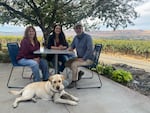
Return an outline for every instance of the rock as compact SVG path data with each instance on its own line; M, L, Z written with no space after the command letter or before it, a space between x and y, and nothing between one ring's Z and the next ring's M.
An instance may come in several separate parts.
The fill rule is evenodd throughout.
M132 72L130 73L134 76L133 77L134 80L126 85L128 87L134 90L139 92L140 93L149 97L150 97L150 72L147 72L143 69L141 69L134 67L124 64L120 63L122 64L118 64L119 63L111 65L116 69L123 69L127 71Z

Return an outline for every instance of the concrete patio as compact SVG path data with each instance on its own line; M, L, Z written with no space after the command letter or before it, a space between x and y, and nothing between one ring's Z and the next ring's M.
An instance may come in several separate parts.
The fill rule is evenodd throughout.
M77 106L73 106L62 104L56 104L51 101L38 100L37 103L33 103L32 101L22 102L19 105L15 110L12 106L12 104L15 99L17 97L8 93L9 90L19 90L17 89L11 89L7 88L6 84L7 82L11 67L11 64L5 64L1 63L0 66L0 112L3 113L150 113L150 98L147 97L136 92L132 90L108 79L102 76L101 77L102 82L103 84L102 88L98 89L99 88L93 89L81 89L79 90L74 88L72 89L66 89L67 91L76 96L80 98L79 104ZM21 76L21 69L19 68L20 69L17 68L14 73L14 78L12 78L12 84L19 85L23 85L23 86L31 82L29 79L22 79ZM81 80L82 85L85 85L86 83L90 84L90 82L85 80L83 81ZM30 75L31 72L30 69L27 69L26 72L27 75ZM85 75L89 75L89 71L85 70ZM92 80L91 84L96 84ZM96 80L96 75L95 78Z

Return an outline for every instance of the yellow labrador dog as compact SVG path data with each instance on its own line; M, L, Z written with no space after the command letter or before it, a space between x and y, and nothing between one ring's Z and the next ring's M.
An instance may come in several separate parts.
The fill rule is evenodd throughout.
M63 75L58 74L51 76L50 76L48 81L44 82L42 82L44 81L38 82L31 83L24 87L22 90L18 91L11 91L9 92L15 95L21 95L20 97L16 98L13 104L14 109L15 108L17 107L19 102L22 101L31 100L35 102L36 102L36 97L46 100L52 100L52 98L55 103L61 103L73 105L77 105L77 103L79 100L78 98L70 94L65 91L64 92L64 87L62 83L63 83L64 78Z

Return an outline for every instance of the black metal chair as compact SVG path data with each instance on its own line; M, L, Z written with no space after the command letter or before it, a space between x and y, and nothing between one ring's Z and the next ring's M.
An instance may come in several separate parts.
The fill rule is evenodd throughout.
M102 48L102 44L95 44L94 51L94 55L93 64L86 66L80 66L86 68L90 70L92 74L90 77L81 77L81 79L93 79L94 72L90 69L95 68L96 68L97 65L99 61L100 55ZM98 77L99 81L99 84L95 86L87 86L83 87L82 85L82 87L78 85L78 80L76 83L76 88L78 89L82 89L95 88L101 88L102 87L102 83L100 77L101 76L97 73L96 73Z
M19 46L17 42L10 42L12 43L7 43L8 52L9 54L12 66L11 70L7 83L7 87L10 88L23 88L20 86L12 86L9 84L12 74L14 68L17 67L22 67L23 68L22 73L23 74L21 74L23 79L31 79L32 78L32 74L31 77L25 77L23 76L24 72L25 66L18 64L16 58L19 50Z

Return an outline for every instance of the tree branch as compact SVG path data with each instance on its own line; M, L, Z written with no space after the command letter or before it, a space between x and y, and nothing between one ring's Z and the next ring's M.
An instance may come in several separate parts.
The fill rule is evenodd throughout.
M56 12L58 8L57 9L58 5L58 0L55 0L54 4L54 8L53 8L51 20L50 19L49 24L47 28L50 29L51 26L50 23L54 22L56 14Z
M40 10L39 9L33 0L27 1L29 0L25 0L28 5L32 8L36 16L36 21L37 21L40 28L43 29L45 29L41 26L44 26L44 22L40 14ZM32 4L31 5L31 3L32 3Z
M39 25L37 24L39 23L34 20L29 17L31 16L28 16L21 12L14 9L5 3L1 2L0 1L0 6L2 6L6 8L6 11L7 9L10 13L14 13L20 16L21 16L26 19L30 21L30 22L36 24L34 25Z

